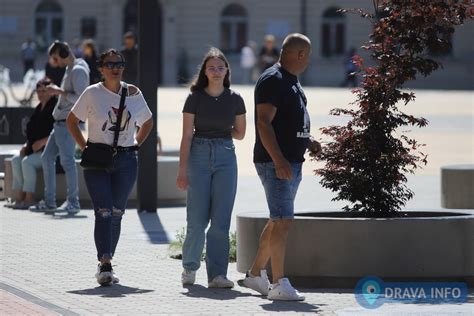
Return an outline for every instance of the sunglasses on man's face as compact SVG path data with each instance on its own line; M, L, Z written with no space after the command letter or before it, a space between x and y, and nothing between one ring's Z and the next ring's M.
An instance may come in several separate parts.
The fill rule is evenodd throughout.
M125 63L123 62L106 62L102 64L102 67L109 69L123 69L125 67Z

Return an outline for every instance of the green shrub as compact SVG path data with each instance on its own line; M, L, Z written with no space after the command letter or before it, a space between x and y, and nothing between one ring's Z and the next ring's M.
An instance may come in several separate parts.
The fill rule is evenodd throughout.
M183 246L186 236L186 230L184 226L183 228L176 232L175 239L169 244L170 258L182 260L182 250ZM230 246L229 255L229 262L236 262L237 255L236 246L236 232L231 232L229 236L229 242ZM204 260L206 255L204 250L202 255L201 260Z

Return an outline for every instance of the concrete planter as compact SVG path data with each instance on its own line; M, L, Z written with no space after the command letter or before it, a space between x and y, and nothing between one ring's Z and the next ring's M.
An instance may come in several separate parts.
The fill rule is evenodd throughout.
M285 263L285 274L298 284L325 287L352 287L362 277L372 275L385 279L412 280L456 280L467 281L472 287L474 280L474 212L416 212L417 217L389 218L343 218L340 213L323 212L296 216L289 234ZM268 217L267 213L249 213L237 215L237 270L243 273L248 270L252 263L257 250L259 237Z

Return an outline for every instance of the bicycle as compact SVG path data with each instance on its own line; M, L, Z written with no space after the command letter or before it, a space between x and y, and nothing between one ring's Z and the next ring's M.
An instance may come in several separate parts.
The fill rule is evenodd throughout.
M17 97L14 91L13 86L10 80L9 69L5 67L0 65L0 97L3 97L4 100L3 105L8 107L8 97L6 91L6 87L8 87L10 94L15 101L19 103L20 106L25 107L31 107L35 95L36 83L42 78L44 78L45 74L44 70L36 70L31 69L27 71L27 72L23 78L24 92L22 98Z
M0 66L0 106L5 106L5 108L8 104L8 97L6 92L5 89L8 85L10 83L9 74L9 69L1 65Z

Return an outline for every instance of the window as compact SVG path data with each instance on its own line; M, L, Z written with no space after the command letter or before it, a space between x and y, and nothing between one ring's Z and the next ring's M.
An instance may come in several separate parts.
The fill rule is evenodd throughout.
M97 22L95 17L83 17L81 20L81 37L84 38L95 38L97 31Z
M223 52L228 53L235 53L240 52L241 48L246 45L247 39L247 26L248 22L247 16L247 12L243 6L236 4L230 4L223 9L221 16L221 36L220 47Z
M138 0L128 0L124 8L124 14L123 33L130 31L134 33L136 36L138 33Z
M344 54L345 50L345 32L346 28L345 23L345 18L344 13L338 12L338 8L332 7L323 12L323 21L321 30L322 34L321 36L322 40L322 55L327 57L335 55L339 55Z
M44 0L37 6L35 16L35 27L36 41L39 47L44 49L49 46L49 44L55 40L62 40L63 36L63 18L62 9L60 5L56 1L50 0Z

